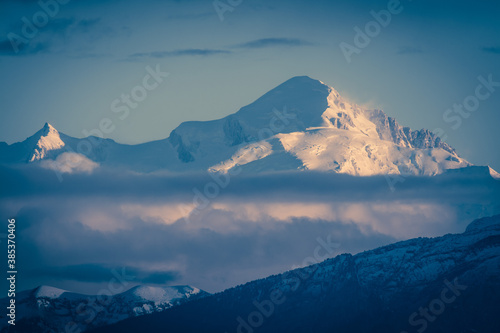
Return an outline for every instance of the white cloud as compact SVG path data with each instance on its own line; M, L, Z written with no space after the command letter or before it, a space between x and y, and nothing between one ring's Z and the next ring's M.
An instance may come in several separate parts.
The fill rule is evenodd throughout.
M61 172L62 173L90 173L100 165L81 154L70 152L66 152L61 154L54 160L43 160L40 165L45 168Z
M183 203L147 204L144 205L140 204L126 203L128 204L122 204L120 207L125 216L129 218L134 217L138 217L145 221L160 222L167 224L171 224L180 219L187 218L194 209L196 207L191 203L181 204Z

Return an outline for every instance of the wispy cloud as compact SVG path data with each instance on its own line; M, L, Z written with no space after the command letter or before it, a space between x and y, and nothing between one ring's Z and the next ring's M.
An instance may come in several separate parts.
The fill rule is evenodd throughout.
M491 46L489 47L482 47L481 50L486 53L500 54L500 47L495 47Z
M100 18L88 19L79 19L71 17L50 20L46 26L40 28L34 36L27 37L22 34L22 30L20 25L11 26L7 35L7 39L0 41L0 55L9 56L25 56L36 55L42 53L50 53L62 48L66 49L70 40L77 39L81 40L81 35L86 35L93 33L92 39L95 40L97 37L94 30L100 23ZM97 34L103 34L102 29Z
M397 53L397 54L401 55L412 54L417 54L425 52L419 47L409 46L399 46Z
M259 39L251 41L241 44L235 45L235 47L240 48L245 48L249 49L256 48L261 48L276 47L285 46L289 47L308 46L313 44L302 39L294 38L262 38L264 39Z
M164 58L171 57L194 56L209 56L234 53L232 51L221 49L206 49L192 48L190 49L181 49L169 51L164 51L142 52L131 54L127 60L134 61L143 58ZM244 49L259 48L277 47L281 46L292 47L311 45L311 43L300 39L292 38L267 38L263 39L260 39L232 46L234 48L240 48Z
M142 58L162 58L171 57L192 56L208 56L222 54L229 54L233 52L225 50L217 49L179 49L181 50L165 51L143 52L130 55L129 58L133 59Z

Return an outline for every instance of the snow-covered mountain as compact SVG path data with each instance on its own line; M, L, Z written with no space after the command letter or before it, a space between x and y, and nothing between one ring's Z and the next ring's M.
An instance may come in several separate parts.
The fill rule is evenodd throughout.
M34 289L18 293L16 297L16 326L23 326L23 331L40 332L82 332L88 329L110 324L132 317L159 312L183 303L187 301L204 297L209 294L199 289L189 286L179 286L159 287L139 285L119 294L107 296L110 292L106 291L99 295L83 295L48 286L41 286ZM7 319L2 312L1 317L0 331L5 332L8 328ZM9 299L5 298L0 300L3 308L7 307ZM67 330L68 324L71 330Z
M50 125L51 124L46 123L42 129L29 139L36 141L35 145L33 149L28 156L28 162L42 160L49 157L51 152L62 148L66 145L61 139L59 134L57 130Z
M57 130L49 124L47 122L39 131L22 142L16 143L9 146L4 143L5 142L0 143L1 161L14 163L23 162L33 162L55 157L56 156L55 152L59 152L64 148L65 144Z
M400 125L381 110L367 110L341 97L337 91L321 82L305 76L292 78L267 93L251 104L224 118L211 121L193 121L181 123L166 139L135 145L122 145L112 140L93 137L78 139L63 134L47 124L33 136L22 142L9 145L0 142L0 163L38 163L49 160L54 161L42 165L65 170L68 154L81 154L80 160L144 172L159 170L228 172L237 167L252 172L283 170L309 170L330 171L355 175L398 174L425 175L436 175L446 170L466 167L472 164L459 156L455 150L430 131L424 129L415 131Z
M233 123L239 122L241 130L237 137L246 138L250 143L243 146L228 159L212 167L211 170L226 172L238 164L247 170L290 169L300 169L330 171L355 175L393 174L435 175L447 169L464 167L471 164L459 157L453 149L428 130L413 131L409 128L400 126L397 121L380 110L365 110L341 97L338 92L319 81L313 80L307 77L296 77L282 84L252 104L240 110L231 118ZM254 123L253 118L267 119L267 124L262 122ZM185 142L195 141L191 134ZM266 133L275 134L266 139ZM255 136L264 140L254 140ZM273 119L281 120L273 123Z
M317 264L261 279L225 291L154 315L130 319L114 325L98 329L94 332L161 332L166 326L170 332L384 332L500 332L499 310L500 282L500 215L472 221L463 234L449 234L436 238L417 238L393 244L355 255L343 254Z

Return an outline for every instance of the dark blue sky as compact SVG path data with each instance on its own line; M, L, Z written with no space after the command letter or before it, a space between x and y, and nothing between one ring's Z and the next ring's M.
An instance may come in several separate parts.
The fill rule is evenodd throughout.
M500 3L496 1L417 1L403 0L398 4L391 1L303 1L221 0L218 7L227 11L217 13L212 0L174 1L85 1L73 0L57 6L42 6L36 1L3 0L0 5L0 54L2 111L0 125L0 140L10 143L22 140L36 131L47 121L66 134L78 137L98 126L102 118L111 118L117 127L106 136L125 143L135 143L164 138L182 121L215 119L234 112L285 80L297 75L307 75L327 83L358 104L383 109L402 124L414 128L442 129L448 143L455 147L460 155L475 164L490 165L499 170L500 162L497 145L500 140L500 87L481 88L482 100L475 97L480 75L484 80L500 81ZM112 110L113 102L143 83L148 66L168 72L169 76L155 88L122 120ZM355 41L356 29L374 28L372 11L379 13L388 9L392 11L390 22L370 32L370 41ZM348 62L339 45L347 44L357 48ZM453 106L466 100L473 111L454 112ZM41 0L45 4L54 4L51 0Z

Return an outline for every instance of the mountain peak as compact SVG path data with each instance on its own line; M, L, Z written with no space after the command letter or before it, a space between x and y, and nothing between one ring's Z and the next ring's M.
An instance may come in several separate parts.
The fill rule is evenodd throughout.
M33 151L28 158L29 162L40 160L47 156L47 153L50 151L59 149L65 146L65 143L61 139L59 133L53 126L46 122L42 129L37 132L34 136L34 138L36 141Z
M119 145L109 140L92 154L94 161L111 165L119 165L142 171L164 169L173 171L202 170L225 172L237 165L253 172L276 170L305 170L328 171L363 176L383 174L435 175L451 169L466 167L471 164L457 155L456 151L431 132L424 129L416 131L400 125L397 121L380 110L366 109L341 96L335 89L320 81L307 76L295 76L275 87L250 104L223 118L209 121L194 121L184 122L174 129L166 140L167 146L160 142L151 142L143 145L141 149L131 146ZM44 159L55 159L69 149L63 149L67 144L74 150L82 140L62 135L47 121L42 129L19 145L8 146L0 144L0 160L32 162ZM160 144L163 154L156 153ZM500 177L496 172L490 171L493 176Z
M296 76L289 79L281 84L277 87L275 88L285 87L289 88L308 89L317 89L326 88L324 87L331 88L326 85L326 84L319 80L311 78L312 77L306 76Z
M295 76L291 78L286 81L285 80L285 84L287 82L318 82L322 83L322 82L316 79L314 79L306 75L301 75L303 76Z
M492 230L499 229L500 227L500 215L497 215L489 217L485 217L478 219L475 220L468 225L466 229L466 233L477 232L482 232L488 230Z
M45 136L52 132L58 132L52 125L47 122L46 122L42 128L41 130L41 134L44 136Z
M105 296L107 301L101 302L103 294L91 295L82 294L45 285L41 285L33 289L19 292L16 298L16 302L23 310L16 314L16 324L20 321L20 326L34 328L22 330L33 332L58 332L67 331L67 323L71 323L81 331L88 331L97 327L111 324L132 317L159 312L186 302L190 300L202 298L208 296L207 292L191 286L175 286L157 287L140 285L123 292ZM84 304L95 304L90 302L99 302L98 315L89 322L88 316L84 316L78 310ZM0 331L4 332L8 324L6 320L0 322ZM38 326L29 326L34 319L42 323ZM0 298L0 304L8 304L9 298Z

